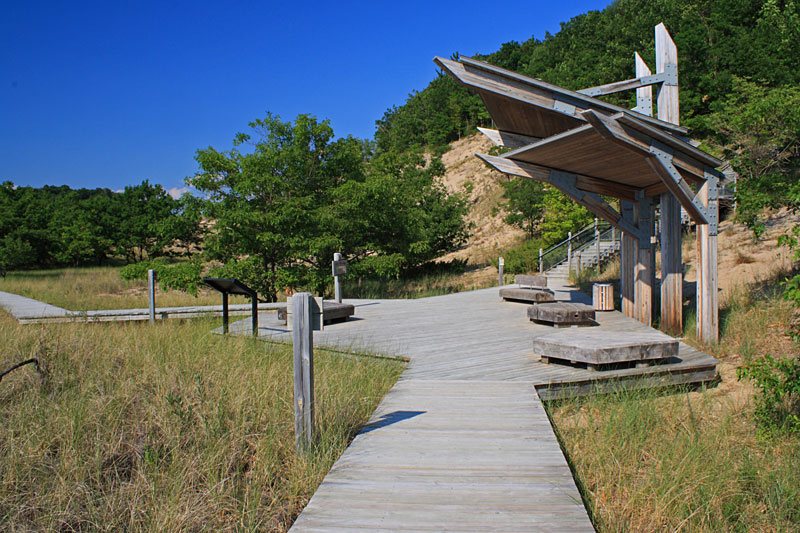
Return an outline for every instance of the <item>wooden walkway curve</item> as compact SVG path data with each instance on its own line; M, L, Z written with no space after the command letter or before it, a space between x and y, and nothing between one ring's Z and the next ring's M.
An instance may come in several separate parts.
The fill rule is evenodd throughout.
M634 383L655 384L710 381L716 376L716 360L683 344L675 360L663 366L596 372L570 366L539 363L531 353L533 337L553 332L553 328L528 322L525 306L501 301L496 288L414 300L355 300L356 319L315 332L315 344L341 349L407 357L411 360L404 374L381 403L369 421L333 467L293 526L293 532L346 530L401 531L590 531L594 530L539 397L572 395L610 384L612 379L647 378ZM616 312L600 314L597 329L616 336L649 328ZM266 313L259 317L259 335L290 343L290 335ZM587 302L587 296L565 287L555 287L557 300ZM248 333L249 320L233 323L232 332Z

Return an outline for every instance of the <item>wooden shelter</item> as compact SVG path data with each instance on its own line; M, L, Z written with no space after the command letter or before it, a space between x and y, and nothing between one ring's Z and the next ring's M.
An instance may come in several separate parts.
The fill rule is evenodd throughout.
M717 240L719 168L723 162L695 147L686 136L687 130L679 125L677 48L662 23L655 27L656 41L656 74L652 74L639 54L635 54L636 78L578 91L573 91L466 57L456 61L438 57L433 60L459 83L479 93L498 129L481 129L494 143L513 149L500 156L476 154L494 168L506 174L534 179L550 184L623 232L621 255L621 293L623 313L648 325L652 323L653 289L655 285L654 229L655 207L659 203L661 218L661 325L668 333L682 332L682 268L680 238L681 206L697 224L697 334L705 343L718 340L717 297ZM626 90L636 90L637 106L630 111L596 97ZM657 87L657 118L653 118L652 88ZM610 204L608 198L619 199L619 210Z

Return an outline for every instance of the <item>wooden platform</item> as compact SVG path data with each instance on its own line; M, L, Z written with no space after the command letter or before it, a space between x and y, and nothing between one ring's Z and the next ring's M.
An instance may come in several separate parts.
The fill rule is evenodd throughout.
M405 373L379 406L368 423L331 470L294 526L295 531L359 530L530 530L593 531L592 527L540 400L595 393L626 382L631 388L709 382L716 378L716 360L681 343L678 354L665 364L646 368L627 368L599 373L577 367L541 364L531 350L533 338L552 333L554 328L529 322L524 307L498 299L496 288L415 300L346 300L356 306L355 318L315 333L315 345L410 359ZM653 330L615 311L597 314L598 327L592 329L618 336ZM289 331L266 313L259 318L259 336L278 342L292 342ZM591 299L578 291L552 285L557 300L588 304ZM231 324L231 333L250 334L248 320Z
M542 362L552 362L552 360L560 360L575 363L585 363L590 365L590 370L610 369L608 365L619 363L634 362L638 363L658 361L678 355L679 344L677 340L657 331L630 332L620 336L611 336L606 332L591 330L577 330L575 331L562 331L538 337L533 340L533 352L540 356Z

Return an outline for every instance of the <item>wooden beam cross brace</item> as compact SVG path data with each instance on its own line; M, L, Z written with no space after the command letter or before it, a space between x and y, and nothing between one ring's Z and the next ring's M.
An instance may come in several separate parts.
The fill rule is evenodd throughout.
M650 152L653 157L648 158L647 162L659 176L666 187L679 201L690 216L699 224L709 224L709 211L698 198L673 164L672 159L672 152L670 148L653 141L650 147Z
M595 97L648 86L664 84L669 85L677 85L677 64L666 65L666 70L657 74L642 76L635 78L593 87L582 89L576 92L590 96Z

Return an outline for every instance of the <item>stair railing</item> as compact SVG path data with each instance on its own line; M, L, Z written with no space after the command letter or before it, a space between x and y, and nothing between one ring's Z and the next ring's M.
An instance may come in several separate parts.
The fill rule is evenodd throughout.
M601 222L596 219L593 223L583 228L576 233L569 233L568 238L552 246L546 250L539 249L539 272L547 272L567 262L567 272L572 272L575 268L576 255L581 257L581 267L602 263L605 259L619 250L620 233L607 222ZM594 254L586 254L585 251L594 246Z

